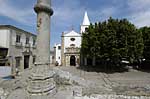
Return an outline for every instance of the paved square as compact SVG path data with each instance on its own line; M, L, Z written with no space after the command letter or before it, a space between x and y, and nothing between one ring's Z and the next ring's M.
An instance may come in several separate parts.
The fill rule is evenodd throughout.
M77 75L84 78L85 80L92 81L94 82L97 88L95 91L96 93L103 92L101 89L98 89L99 86L103 86L109 89L111 89L106 92L105 90L104 93L111 93L115 92L116 94L133 95L138 95L138 96L142 95L146 95L150 96L150 73L146 72L138 71L133 71L118 73L114 73L110 74L99 72L89 72L78 69L75 67L58 67L61 69L65 71L69 71L71 74L76 75Z

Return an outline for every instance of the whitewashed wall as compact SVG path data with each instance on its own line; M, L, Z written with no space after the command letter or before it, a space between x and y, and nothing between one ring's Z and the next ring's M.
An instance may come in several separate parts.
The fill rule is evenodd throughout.
M89 27L88 25L81 25L80 34L81 32L81 34L85 32L85 29Z
M29 41L30 47L33 47L33 41L34 37L31 35L23 33L17 32L19 31L12 30L12 35L11 33L12 37L12 44L10 45L15 45L16 41L16 37L17 33L19 35L21 35L21 40L20 41L22 44L22 46L25 46L26 40L27 35L29 37Z
M11 45L15 45L16 39L16 33L13 29L11 33L12 42L11 40Z
M56 50L55 48L56 52L56 57L55 55L56 60L59 64L60 66L61 64L61 48L59 51L58 46L61 46L61 44L55 44ZM59 59L59 57L60 57L60 58Z
M1 31L0 29L0 46L7 48L9 48L9 30L2 29Z
M69 45L74 44L75 44L75 47L79 47L80 49L81 45L81 35L75 32L76 31L71 31L71 32L66 34L64 37L64 52L66 52L65 48L70 47L72 47ZM73 41L71 41L71 38L75 38L75 40Z

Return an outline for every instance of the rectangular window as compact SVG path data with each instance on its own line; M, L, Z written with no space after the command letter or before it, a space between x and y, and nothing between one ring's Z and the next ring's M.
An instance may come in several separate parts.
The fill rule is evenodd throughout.
M21 57L17 57L15 58L16 60L16 68L19 68L20 67L20 63Z
M58 46L58 50L61 50L61 46Z
M16 42L19 43L20 43L21 36L20 35L16 35Z
M26 44L29 44L29 37L26 37Z
M33 39L33 45L35 45L36 41L37 40Z

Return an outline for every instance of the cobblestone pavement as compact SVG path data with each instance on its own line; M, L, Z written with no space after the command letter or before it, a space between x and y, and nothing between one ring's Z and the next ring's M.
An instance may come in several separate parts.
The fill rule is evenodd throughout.
M115 94L113 93L120 95L127 95L144 96L150 96L150 73L138 71L131 71L127 72L117 73L108 74L100 72L89 72L78 69L75 67L62 67L64 66L60 67L59 68L65 71L68 71L74 75L77 75L84 78L86 80L94 81L96 84L96 86L103 86L110 90L106 91L108 92L104 91L104 93L106 93ZM96 91L99 91L97 87Z
M150 99L150 97L142 96L131 96L117 95L96 95L98 96L93 96L87 97L89 96L80 97L76 97L73 99Z
M63 86L62 83L59 88L58 86L58 91L57 93L52 99L150 99L150 73L138 71L130 71L128 72L107 74L102 72L90 72L84 71L75 67L72 67L58 66L55 68L54 66L53 70L62 77L62 78L61 82L65 81L64 82ZM0 79L0 99L50 99L50 98L44 96L38 97L40 96L36 97L30 96L33 98L29 98L29 96L27 92L26 94L26 89L27 79L29 75L29 71L28 70L26 71L21 74L25 76L18 76L16 79L12 80L5 80ZM76 80L75 84L84 85L84 87L79 86L77 87L73 85L69 86L68 87L68 82L70 82L70 80L72 84ZM74 96L74 92L78 94ZM82 88L82 91L77 90ZM83 81L82 77L83 78L85 79Z

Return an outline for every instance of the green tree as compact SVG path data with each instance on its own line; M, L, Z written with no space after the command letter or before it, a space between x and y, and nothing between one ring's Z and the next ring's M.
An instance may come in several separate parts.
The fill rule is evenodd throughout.
M150 60L150 27L143 27L139 29L140 33L142 33L143 37L144 48L143 52L143 56L146 60Z
M126 19L120 19L122 20L114 19L110 17L107 21L96 23L93 25L92 23L89 27L86 32L86 33L83 34L82 45L81 51L84 55L85 56L91 57L95 57L102 60L103 61L107 62L111 62L111 65L119 66L122 58L126 58L132 63L140 58L142 58L143 48L144 47L143 43L142 32L141 32L131 23Z

